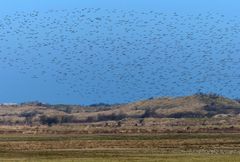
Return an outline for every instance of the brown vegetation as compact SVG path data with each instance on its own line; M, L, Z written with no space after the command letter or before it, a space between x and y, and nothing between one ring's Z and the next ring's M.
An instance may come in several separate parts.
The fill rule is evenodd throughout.
M197 94L192 96L175 98L155 98L133 103L116 105L98 104L88 106L66 105L50 105L37 102L26 103L18 105L0 105L0 124L2 128L8 127L8 129L1 129L1 132L14 131L21 133L27 132L38 133L48 132L63 133L74 133L78 134L93 133L139 133L184 132L239 132L240 128L240 104L237 100L233 100L213 94Z

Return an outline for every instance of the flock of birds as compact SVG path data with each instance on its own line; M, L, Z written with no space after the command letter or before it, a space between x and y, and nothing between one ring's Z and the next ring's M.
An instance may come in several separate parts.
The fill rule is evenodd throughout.
M179 96L192 94L198 92L213 92L236 98L240 84L240 22L238 17L229 17L216 13L193 14L189 15L174 13L165 13L150 11L142 12L118 10L109 10L97 8L85 8L72 10L53 10L46 12L18 12L0 17L0 71L12 69L23 76L31 76L32 80L39 80L47 83L54 79L54 86L59 88L55 96L62 95L67 97L78 96L81 103L94 103L101 102L112 103L127 102L157 96Z

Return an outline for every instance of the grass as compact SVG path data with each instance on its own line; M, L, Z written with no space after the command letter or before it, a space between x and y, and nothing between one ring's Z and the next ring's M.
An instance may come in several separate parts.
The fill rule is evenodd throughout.
M77 161L86 162L123 162L127 161L134 162L209 162L236 162L240 161L240 134L165 134L145 135L71 135L70 136L64 135L34 135L0 135L0 161L38 161L43 162L47 161L52 162L62 161L73 162Z
M240 138L240 134L238 133L166 133L164 134L151 134L153 135L147 134L140 134L142 135L137 134L133 134L127 135L129 134L117 135L113 134L113 135L104 134L94 135L93 134L87 135L52 135L46 134L48 135L28 135L14 134L10 135L6 134L1 134L0 137L0 142L3 141L57 141L78 140L83 140L81 141L88 140L139 140L154 140L175 139L227 139L238 140Z
M54 155L44 153L44 156L40 154L34 156L33 158L34 153L30 156L23 154L17 158L15 153L14 157L10 158L8 157L4 157L4 156L0 158L1 161L30 161L55 162L60 161L65 162L80 162L78 161L85 162L139 162L216 162L236 162L240 161L240 155L216 155L200 154L202 155L196 154L168 154L146 153L140 153L132 152L124 153L119 153L119 151L110 151L112 152L101 151L101 154L99 154L94 151L85 152L84 151L80 151L76 152L70 152L72 153L66 152L58 152L54 153ZM11 155L10 153L9 156ZM72 157L69 156L71 155Z

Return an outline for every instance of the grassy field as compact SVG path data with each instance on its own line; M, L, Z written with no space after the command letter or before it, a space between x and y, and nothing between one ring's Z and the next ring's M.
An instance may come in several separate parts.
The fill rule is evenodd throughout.
M159 161L162 162L226 162L236 162L240 161L240 134L211 134L171 134L149 135L71 135L35 135L37 136L29 135L0 135L0 161L60 161L103 162L118 162L122 161L151 162Z
M202 155L192 154L188 154L184 155L178 154L167 154L147 153L126 152L112 151L103 151L100 153L93 151L86 152L82 151L83 152L79 151L77 152L57 152L53 155L44 153L43 152L44 156L40 156L39 154L34 157L28 157L28 155L22 154L24 155L19 155L19 157L11 157L11 158L3 156L0 160L3 161L26 161L55 162L59 161L63 162L67 161L72 162L80 162L78 161L85 162L239 162L240 158L240 156L238 155L208 155L200 154ZM56 154L60 154L63 156L57 156ZM12 155L14 154L9 154ZM74 156L72 157L69 156Z

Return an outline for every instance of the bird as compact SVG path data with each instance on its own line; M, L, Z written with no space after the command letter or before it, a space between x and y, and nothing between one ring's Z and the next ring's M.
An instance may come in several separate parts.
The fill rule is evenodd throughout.
M56 97L60 92L67 97L78 96L90 104L96 102L119 103L130 102L154 96L180 96L200 92L214 92L231 97L239 97L240 71L240 49L238 45L240 40L240 22L238 17L230 18L222 14L212 12L191 14L158 12L154 11L116 10L97 8L77 8L73 10L64 9L60 10L17 12L6 15L1 15L0 28L0 71L11 69L23 76L30 76L31 79L45 82L56 87L66 87L66 91L56 90Z

